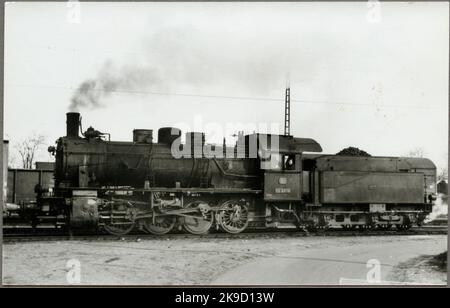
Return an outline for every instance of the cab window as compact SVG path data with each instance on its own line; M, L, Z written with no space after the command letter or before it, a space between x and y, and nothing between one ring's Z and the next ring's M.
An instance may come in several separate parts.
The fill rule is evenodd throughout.
M295 155L279 154L275 153L271 153L269 157L261 158L261 169L270 170L295 170Z
M295 170L295 155L283 155L283 170Z
M282 158L280 154L273 153L269 153L271 154L263 158L261 158L261 169L268 170L282 170L283 166L283 162Z

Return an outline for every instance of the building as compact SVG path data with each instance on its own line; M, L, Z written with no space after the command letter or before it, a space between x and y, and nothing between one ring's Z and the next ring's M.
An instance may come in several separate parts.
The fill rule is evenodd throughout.
M40 170L53 170L54 168L54 162L36 162L35 165L35 169Z
M7 140L3 140L3 144L2 149L3 149L2 164L2 177L3 183L2 189L3 197L2 201L6 202L7 190L8 168L9 148L9 141Z

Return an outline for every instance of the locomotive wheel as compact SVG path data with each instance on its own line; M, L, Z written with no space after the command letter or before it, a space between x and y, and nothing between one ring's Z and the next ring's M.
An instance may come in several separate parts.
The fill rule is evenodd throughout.
M238 200L228 200L221 205L217 215L217 220L221 229L228 233L235 234L239 233L246 229L248 225L248 207L242 201Z
M149 218L144 220L143 225L144 229L148 232L157 235L162 235L167 233L171 231L175 225L176 221L176 217L174 216L166 215L168 216L156 216L153 221L153 218Z
M211 227L213 223L213 215L211 210L210 212L209 206L206 202L202 201L195 201L188 204L185 208L191 208L196 209L196 211L188 214L190 217L186 216L182 218L182 224L184 229L189 233L198 235L207 233ZM197 217L191 217L195 215Z
M135 221L132 209L132 205L128 203L122 203L118 204L111 205L111 212L110 214L112 218L105 221L104 230L110 234L117 236L125 235L132 231L135 226ZM114 212L123 212L122 216L114 217Z
M112 235L119 236L125 235L132 231L132 230L134 227L134 222L129 223L117 224L111 225L107 225L105 224L104 228L108 233Z

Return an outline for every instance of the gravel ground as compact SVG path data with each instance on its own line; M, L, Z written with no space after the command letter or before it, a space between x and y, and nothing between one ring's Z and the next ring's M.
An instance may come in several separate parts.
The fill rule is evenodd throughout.
M3 283L7 285L69 285L67 278L74 272L69 270L68 260L80 261L80 284L85 285L208 285L222 275L237 267L256 260L272 258L291 258L309 251L316 251L323 257L332 256L333 248L346 247L365 249L368 245L382 249L384 245L401 247L403 243L417 243L417 250L412 257L430 254L421 247L424 242L446 248L447 235L433 235L431 236L378 236L356 237L276 237L266 236L254 239L238 239L228 238L210 239L206 238L150 239L131 241L67 241L7 243L3 247ZM403 273L398 272L393 278L398 279L420 281L421 277L404 276Z
M446 284L447 280L447 272L446 261L444 265L440 257L447 257L447 255L442 254L435 256L425 255L411 259L405 262L399 264L392 270L391 276L401 281L411 283L419 282L423 284Z

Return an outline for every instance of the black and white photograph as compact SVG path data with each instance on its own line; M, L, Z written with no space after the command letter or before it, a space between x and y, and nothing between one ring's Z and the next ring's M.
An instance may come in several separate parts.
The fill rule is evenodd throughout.
M206 304L228 302L275 303L278 287L402 287L447 286L449 103L449 2L386 2L377 0L348 2L208 2L97 2L72 0L56 2L3 2L3 23L2 162L1 287L100 286L190 287L169 298L169 302ZM243 287L238 293L202 294L202 290ZM267 287L269 291L252 292L251 287Z

